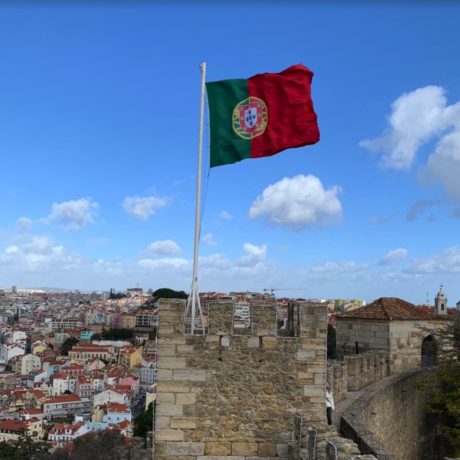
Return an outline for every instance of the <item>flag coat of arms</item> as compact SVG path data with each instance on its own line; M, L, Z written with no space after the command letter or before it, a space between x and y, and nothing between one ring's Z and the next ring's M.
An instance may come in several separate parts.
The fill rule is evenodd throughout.
M285 149L313 144L319 141L319 130L311 96L312 71L303 65L294 65L279 73L265 73L256 75L247 79L238 79L210 82L206 84L208 98L211 135L210 147L211 153L210 167L234 163L247 158L256 158L274 155Z

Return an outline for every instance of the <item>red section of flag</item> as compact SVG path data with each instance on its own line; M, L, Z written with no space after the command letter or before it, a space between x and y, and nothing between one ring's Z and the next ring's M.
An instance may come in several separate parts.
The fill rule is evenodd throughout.
M319 141L319 130L311 96L311 84L313 73L306 67L302 65L294 65L279 73L266 73L256 75L248 79L248 92L250 97L257 97L265 101L268 111L268 123L264 133L251 141L251 158L255 158L273 155L285 149L313 144Z

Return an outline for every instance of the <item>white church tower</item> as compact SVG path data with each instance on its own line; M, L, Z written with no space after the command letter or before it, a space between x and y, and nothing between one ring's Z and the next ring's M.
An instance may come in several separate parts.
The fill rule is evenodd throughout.
M446 315L447 313L447 299L443 291L443 286L441 283L440 289L435 298L435 309L436 313L442 315Z

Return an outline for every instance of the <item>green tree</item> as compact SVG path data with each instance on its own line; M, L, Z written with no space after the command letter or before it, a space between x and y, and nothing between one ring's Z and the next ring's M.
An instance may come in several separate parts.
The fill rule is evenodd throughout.
M439 446L444 446L441 450L441 455L447 455L456 457L460 457L460 363L441 364L436 373L436 383L432 395L427 404L427 412L431 417L433 425L437 428L437 435L434 443Z
M155 291L154 291L152 295L155 299L166 298L171 299L169 298L178 299L187 299L188 295L183 291L176 291L172 289L168 288L161 288Z
M101 334L101 338L104 340L128 340L133 339L134 335L134 330L125 328L112 328L108 329L108 330L104 328Z
M449 456L460 457L460 316L456 315L447 322L444 328L437 331L429 331L436 338L439 353L438 357L439 365L433 374L423 381L422 385L431 389L426 408L430 421L430 425L435 428L436 437L434 443L437 448L439 457Z
M13 443L0 442L0 460L42 460L49 459L48 446L43 442L35 442L28 438L23 438Z
M64 448L56 450L49 458L49 460L87 460L91 459L104 460L123 460L129 458L128 450L129 448L127 439L118 431L112 430L107 430L99 432L92 432L75 439L71 449Z
M79 343L79 340L75 337L71 336L65 340L61 346L60 350L60 354L63 356L67 356L69 351L73 348L73 346Z
M134 420L134 427L133 432L134 436L138 436L145 437L148 431L152 431L153 427L153 418L154 404L155 403L151 402L148 407L146 411L138 415Z
M121 292L116 293L112 292L111 292L109 296L109 300L116 300L124 298L128 297L126 296L128 295Z

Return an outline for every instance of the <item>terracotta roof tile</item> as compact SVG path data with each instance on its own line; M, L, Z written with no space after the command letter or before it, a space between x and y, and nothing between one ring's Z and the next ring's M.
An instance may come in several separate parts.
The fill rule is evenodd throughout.
M1 430L22 431L26 429L26 425L24 421L8 420L3 420L1 421L0 422L0 430Z
M392 297L383 297L376 300L368 305L346 313L335 315L339 321L341 318L377 320L436 320L434 321L446 320L446 316L437 314L434 310L430 311L415 306L415 305L401 299Z

